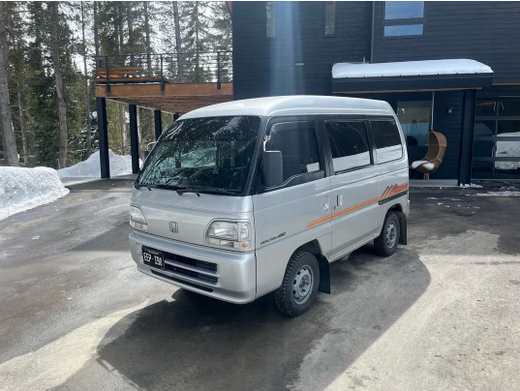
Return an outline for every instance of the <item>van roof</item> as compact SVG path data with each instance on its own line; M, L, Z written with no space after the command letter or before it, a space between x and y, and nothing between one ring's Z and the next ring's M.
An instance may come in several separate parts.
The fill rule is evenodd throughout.
M179 119L184 119L205 117L228 116L265 116L296 115L341 114L394 115L394 111L388 103L384 101L356 98L328 96L321 96L302 95L298 96L281 96L232 101L208 106L194 110L180 117Z

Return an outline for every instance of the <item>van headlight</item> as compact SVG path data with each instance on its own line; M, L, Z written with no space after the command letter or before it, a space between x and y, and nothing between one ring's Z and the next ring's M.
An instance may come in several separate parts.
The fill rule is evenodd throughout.
M251 247L251 231L249 222L238 222L218 221L214 221L209 227L206 232L206 244L216 247L221 247L241 251L248 251Z
M140 208L136 206L132 205L130 207L130 225L134 228L138 230L148 231L148 227L147 222Z

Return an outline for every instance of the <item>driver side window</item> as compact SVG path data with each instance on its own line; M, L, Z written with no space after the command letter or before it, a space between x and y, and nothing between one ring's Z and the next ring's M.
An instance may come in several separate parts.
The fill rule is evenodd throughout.
M312 123L289 123L275 124L271 131L272 137L268 145L268 150L279 151L282 153L283 169L283 180L284 182L293 177L322 170L315 128Z

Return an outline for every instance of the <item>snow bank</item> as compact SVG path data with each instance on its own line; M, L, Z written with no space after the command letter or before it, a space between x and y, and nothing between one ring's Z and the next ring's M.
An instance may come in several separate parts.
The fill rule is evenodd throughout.
M85 161L70 167L58 170L58 175L60 178L77 177L93 177L100 178L100 155L98 150ZM121 156L116 154L111 150L109 148L109 155L110 175L113 176L132 174L132 160L130 155Z
M64 187L57 174L55 169L44 167L29 168L13 167L0 167L0 220L4 219L11 215L33 208L40 205L52 202L70 192Z
M495 192L481 193L477 193L476 196L479 197L520 197L520 192L518 191L503 191L501 192Z

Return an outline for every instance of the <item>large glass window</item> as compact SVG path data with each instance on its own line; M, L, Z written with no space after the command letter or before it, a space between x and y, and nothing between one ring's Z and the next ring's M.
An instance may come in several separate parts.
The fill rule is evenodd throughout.
M474 133L473 161L472 165L473 171L476 176L485 178L489 177L502 176L520 177L520 99L502 99L481 101L477 103Z
M424 17L424 1L386 1L385 4L385 20L400 19L420 18Z
M421 146L428 146L428 135L430 130L431 112L432 101L403 101L401 102L397 102L397 115L406 138L407 145L408 147Z
M360 122L326 122L326 129L332 154L334 170L336 173L347 170L363 167L371 164L370 150L368 140L364 123Z
M174 190L189 189L194 189L200 192L217 193L221 192L238 193L243 192L252 159L260 125L260 117L215 117L195 119L189 119L177 122L167 131L148 157L142 171L137 180L136 186L169 188Z
M325 4L325 34L327 35L331 35L335 33L335 23L336 25L335 16L335 2L333 1L326 1Z
M276 27L276 19L275 6L275 2L267 2L266 5L266 37L271 38L271 37L275 37Z
M283 170L283 178L284 182L292 177L321 170L320 159L316 135L315 128L311 123L303 122L296 122L294 123L287 123L275 124L271 131L271 139L267 146L267 150L278 151L282 152Z
M378 158L378 163L384 163L402 158L403 154L400 134L397 126L395 120L389 120L387 121L370 121L372 132L375 142L377 158Z
M424 18L424 1L385 1L384 18L384 36L387 37L403 36L422 35L423 33L424 25L418 19Z
M391 36L402 36L419 35L423 35L423 24L412 24L408 25L392 25L384 27L384 35L388 37Z

